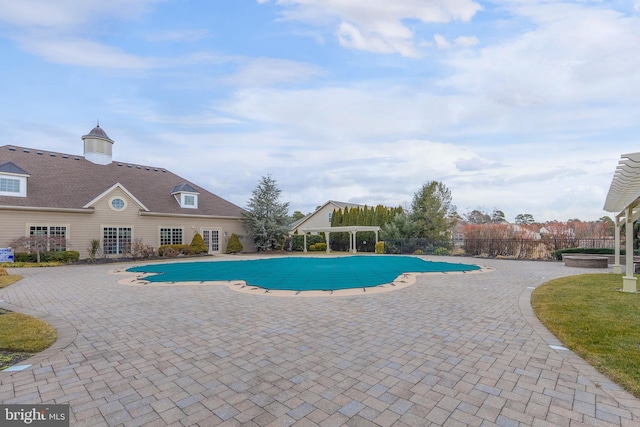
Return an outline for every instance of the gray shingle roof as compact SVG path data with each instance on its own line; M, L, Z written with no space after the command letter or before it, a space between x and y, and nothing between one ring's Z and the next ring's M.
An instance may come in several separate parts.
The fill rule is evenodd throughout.
M0 164L0 172L15 174L24 175L28 175L28 173L13 163L11 162L6 162L8 163Z
M5 145L0 147L0 164L11 163L16 167L29 172L30 176L27 182L27 197L0 196L0 205L58 208L81 208L118 182L125 188L152 212L161 213L234 217L241 217L243 209L165 169L114 161L106 165L98 165L87 160L82 156L52 153L42 150ZM185 185L198 194L198 209L183 209L171 193L172 189Z
M175 194L180 192L184 192L197 193L197 190L185 183L183 183L171 189L171 194Z

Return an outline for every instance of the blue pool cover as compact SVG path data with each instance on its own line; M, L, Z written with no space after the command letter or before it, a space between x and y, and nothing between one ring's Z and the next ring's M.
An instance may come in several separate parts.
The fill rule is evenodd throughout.
M332 290L371 287L391 282L404 273L441 272L457 272L479 270L480 266L472 265L430 261L410 256L395 256L376 255L370 256L316 257L296 257L268 258L248 260L200 262L187 262L163 264L151 264L128 269L129 272L156 273L144 279L153 282L175 282L226 281L243 280L249 285L271 290L288 290L297 291L320 290Z

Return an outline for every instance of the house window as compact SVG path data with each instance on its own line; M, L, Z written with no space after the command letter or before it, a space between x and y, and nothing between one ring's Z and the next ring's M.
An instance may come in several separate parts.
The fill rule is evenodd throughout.
M123 210L126 206L126 202L121 198L120 197L116 197L112 199L111 198L110 204L111 208L117 211Z
M198 207L198 201L197 194L189 194L181 193L181 206L182 208L186 208L197 209Z
M332 218L332 212L330 212L329 215L329 224L331 224Z
M20 180L18 179L4 178L0 178L0 192L13 193L20 193Z
M114 254L121 254L125 252L130 248L132 241L132 227L103 227L103 251L105 255Z
M35 245L48 251L66 251L67 226L29 226L29 234Z
M160 245L183 244L183 232L182 228L160 228Z

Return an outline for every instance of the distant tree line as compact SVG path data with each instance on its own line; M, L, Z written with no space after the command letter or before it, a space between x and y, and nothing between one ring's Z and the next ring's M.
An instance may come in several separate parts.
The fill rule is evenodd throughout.
M348 226L376 226L385 227L398 214L402 214L404 211L402 207L389 208L380 204L375 207L362 206L348 207L333 210L331 218L331 227ZM356 234L356 247L358 251L369 252L374 250L375 242L375 232L369 231L363 231ZM331 233L330 238L331 249L338 251L345 251L349 249L350 233L346 232L340 232L338 233Z

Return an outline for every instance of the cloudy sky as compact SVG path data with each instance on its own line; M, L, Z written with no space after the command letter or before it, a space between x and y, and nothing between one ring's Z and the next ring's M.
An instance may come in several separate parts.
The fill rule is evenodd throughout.
M501 209L511 222L518 213L530 213L537 220L597 219L606 214L602 209L620 154L640 151L640 0L495 0L109 0L0 0L0 92L0 143L82 155L81 136L89 132L98 121L114 142L114 160L164 167L243 207L262 176L274 177L291 209L307 213L330 199L365 204L410 205L414 193L427 181L441 181L450 189L458 212Z

